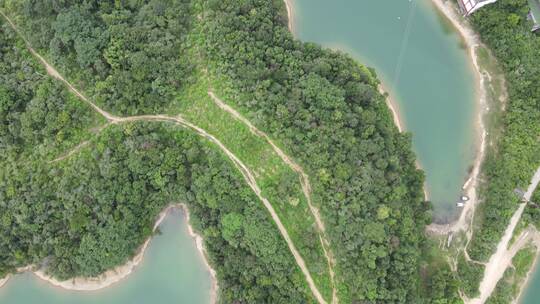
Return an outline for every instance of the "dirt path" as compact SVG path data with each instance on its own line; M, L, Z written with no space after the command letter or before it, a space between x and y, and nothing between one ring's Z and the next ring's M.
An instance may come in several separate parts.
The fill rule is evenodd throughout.
M322 246L324 250L328 265L331 282L332 283L333 295L332 303L338 303L337 291L334 278L334 271L335 261L331 250L329 241L325 233L325 225L321 218L319 210L313 205L311 193L312 193L309 177L305 172L302 167L293 160L278 147L267 134L257 128L246 118L230 106L215 95L212 91L208 91L208 94L219 107L230 114L236 119L246 125L253 134L264 139L272 148L281 159L294 171L299 175L301 185L303 193L306 198L308 206L315 220L319 233Z
M110 125L111 124L107 123L97 129L95 133L92 137L91 139L85 140L80 143L76 146L72 148L71 149L60 156L48 162L49 163L53 163L61 161L70 157L81 150L84 147L89 144L91 140L96 138L100 133Z
M498 244L495 252L490 258L485 268L484 275L479 287L480 295L478 298L471 299L465 302L467 304L483 304L489 297L495 288L499 280L502 278L505 271L510 264L513 257L527 242L530 239L524 239L529 235L534 235L528 231L525 231L515 242L509 250L508 246L513 235L515 229L520 219L527 204L530 200L535 190L540 182L540 166L535 173L527 190L523 198L524 202L520 204L518 208L514 213L507 227L503 236Z
M172 122L194 131L199 135L209 140L218 146L236 166L239 170L249 186L263 203L270 214L278 229L285 240L297 264L304 275L310 289L317 301L322 304L326 302L316 286L302 257L298 251L276 212L268 200L262 194L262 192L257 183L251 170L236 157L223 143L203 129L182 118L180 115L175 117L161 114L155 115L144 115L128 117L120 117L109 113L100 108L96 105L80 92L58 72L55 68L33 49L29 43L19 31L15 24L1 10L0 13L8 22L11 26L26 43L29 50L46 68L48 74L53 77L61 81L76 95L82 100L88 104L97 112L113 124L141 121L155 121Z

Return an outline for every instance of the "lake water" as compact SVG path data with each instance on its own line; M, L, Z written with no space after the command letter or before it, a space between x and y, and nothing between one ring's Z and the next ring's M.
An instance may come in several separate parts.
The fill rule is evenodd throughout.
M153 238L141 264L133 273L124 280L113 286L99 291L87 292L68 291L53 287L28 273L14 276L0 291L0 303L41 304L146 304L184 303L189 304L209 303L210 299L211 279L210 274L196 248L194 240L189 236L185 217L179 210L175 210L164 220L160 227L163 234Z
M293 0L294 30L295 36L305 41L316 42L328 47L344 50L362 63L375 68L385 87L396 102L405 129L413 134L413 147L425 172L428 195L434 206L436 220L445 220L456 214L455 204L459 196L475 154L474 134L473 130L476 106L473 70L458 34L448 26L428 0Z
M472 132L475 104L474 97L473 74L468 64L467 54L460 46L460 39L454 32L448 29L427 0L295 0L294 5L295 30L297 37L305 41L317 42L329 47L345 50L363 63L376 68L378 75L397 103L406 130L412 132L414 149L427 176L427 189L435 207L435 213L440 220L451 216L455 210L455 204L474 154L474 137ZM110 288L94 292L73 292L55 288L29 274L15 275L0 291L0 303L80 304L209 303L211 283L210 275L196 249L194 242L188 234L185 218L178 212L168 216L161 226L163 234L153 239L141 265L126 279Z
M520 300L520 304L538 304L540 301L540 265L537 264L536 268L533 273L533 275L529 283L528 284L528 288L525 289L523 294Z

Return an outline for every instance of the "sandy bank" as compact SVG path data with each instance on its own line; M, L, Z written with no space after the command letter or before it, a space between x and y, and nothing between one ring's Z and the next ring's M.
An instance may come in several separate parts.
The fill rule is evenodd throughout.
M9 275L4 278L0 279L0 288L6 284L10 277L10 275Z
M128 277L142 261L146 250L151 240L150 236L139 249L134 257L124 265L115 268L107 271L100 276L90 278L78 277L64 281L60 281L48 275L42 270L38 270L33 272L36 276L54 286L68 290L81 291L94 291L109 287L114 284ZM212 277L211 303L216 303L218 286L216 272L208 262L205 249L204 249L202 237L195 233L189 222L189 212L187 207L183 204L176 204L168 207L160 213L154 225L153 230L156 230L170 212L176 208L180 208L184 211L187 221L189 235L194 238L198 250ZM17 269L18 273L32 270L35 267L31 265L26 267ZM0 288L9 280L9 276L0 280Z
M190 223L190 216L189 209L183 204L178 205L181 207L185 214L188 225L188 231L191 237L195 240L197 248L206 266L209 271L212 278L212 285L211 290L210 303L217 303L217 293L219 288L216 271L212 268L208 261L207 253L204 247L204 241L202 237L194 232L193 228Z
M294 24L293 6L292 1L294 0L284 0L287 12L288 20L288 25L289 31L294 34L293 26Z
M402 119L400 118L397 104L394 99L391 98L390 94L387 89L386 89L382 83L381 82L378 86L379 91L382 95L386 95L386 103L392 114L394 122L400 132L404 132L404 126L402 122Z
M474 162L472 171L463 187L463 191L470 199L463 209L458 219L453 223L446 225L437 225L433 224L428 226L427 231L438 234L446 234L461 231L466 231L468 240L472 237L472 229L469 229L473 218L475 209L478 203L477 191L478 183L478 179L485 154L487 133L483 118L488 110L486 79L490 77L488 73L482 69L478 62L477 48L481 45L478 37L457 11L457 7L448 1L440 0L431 0L434 5L451 23L462 38L466 45L472 67L475 73L476 93L477 105L476 136L480 142Z

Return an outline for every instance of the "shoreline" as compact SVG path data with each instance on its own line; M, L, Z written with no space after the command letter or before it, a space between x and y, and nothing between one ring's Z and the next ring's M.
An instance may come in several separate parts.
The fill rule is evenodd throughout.
M391 96L389 92L384 85L382 79L379 79L379 83L377 87L380 94L384 95L385 102L392 115L394 123L398 129L399 133L403 133L405 130L405 125L400 115L399 106L395 99ZM429 194L427 188L426 182L424 182L423 188L424 200L429 202ZM418 169L423 171L420 161L416 158L415 162L417 170Z
M1 279L0 280L0 288L4 286L9 280L11 276L9 273L7 276Z
M403 121L400 116L399 111L398 105L395 100L391 97L390 93L386 88L382 82L382 80L380 80L380 82L378 86L379 94L380 92L385 98L386 103L393 117L394 123L397 127L401 134L404 130L404 126Z
M441 15L449 21L465 43L470 63L474 72L475 79L476 121L473 127L477 129L474 136L480 140L480 145L476 147L476 154L473 164L473 168L462 188L464 194L468 196L469 200L459 214L458 218L452 222L445 224L430 224L426 229L440 235L450 234L461 231L465 231L468 238L472 237L472 230L468 230L470 225L472 228L472 223L476 206L479 202L477 190L478 186L478 179L485 156L487 134L484 118L488 111L489 107L487 90L484 76L485 72L478 62L478 58L477 49L481 44L477 35L468 25L463 23L454 6L448 5L448 1L442 0L431 0L432 5L441 13Z
M195 232L190 222L190 214L189 210L185 204L179 204L175 206L178 206L184 212L186 219L188 231L189 234L195 241L197 249L202 258L204 263L210 274L212 282L210 283L212 284L210 292L210 303L217 303L217 298L218 294L219 286L217 278L217 273L211 266L208 260L207 252L204 246L204 240L200 235Z
M288 19L288 27L290 32L294 35L294 27L293 29L294 24L294 20L293 9L292 0L284 0L285 5L286 7Z
M135 255L125 264L106 271L99 276L90 278L77 277L64 281L60 281L50 276L45 274L43 270L32 271L33 266L31 265L17 269L17 273L22 273L31 270L36 277L46 282L55 287L73 291L95 291L110 287L128 277L143 260L145 252L148 247L153 236L150 236L137 251ZM153 231L155 231L172 210L179 208L183 211L185 216L189 235L195 240L197 249L203 260L210 274L212 281L212 287L210 293L210 303L217 303L218 284L216 271L210 266L204 246L202 237L194 232L194 230L190 223L190 216L188 208L183 204L175 204L167 207L161 211L153 227ZM0 280L0 288L8 282L12 275L10 274Z
M538 266L538 260L540 256L540 245L536 243L536 252L535 256L533 260L533 263L527 273L519 289L518 293L511 303L516 304L520 303L520 301L524 294L524 291L528 289L530 286L531 281L536 270Z

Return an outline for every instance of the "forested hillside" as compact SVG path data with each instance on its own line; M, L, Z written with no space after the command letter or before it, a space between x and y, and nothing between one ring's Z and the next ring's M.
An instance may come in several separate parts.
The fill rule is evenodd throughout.
M201 53L206 55L214 82L227 96L227 100L243 111L252 121L271 134L309 169L317 201L324 216L339 266L338 278L343 302L368 301L417 303L423 301L419 294L419 268L422 246L427 246L423 232L425 224L430 221L428 204L423 201L423 176L415 167L409 136L398 133L384 100L377 90L378 81L373 71L359 65L346 55L323 49L316 45L293 40L286 26L282 1L244 1L204 1ZM452 301L452 287L448 286L446 298Z
M540 36L530 32L531 24L526 18L529 8L526 0L510 1L503 0L476 14L472 19L474 26L479 32L483 40L490 48L498 59L507 76L509 98L503 123L504 132L499 141L497 151L488 157L484 166L485 175L489 182L485 193L483 212L484 216L482 229L476 234L470 250L471 255L481 260L486 260L506 226L510 217L517 207L518 197L512 192L516 187L526 188L533 174L540 163L540 144L538 134L540 134L540 59Z
M485 7L471 16L471 21L483 41L491 50L500 63L506 77L509 98L506 105L501 127L502 131L500 138L494 138L495 147L488 154L483 167L484 186L480 193L481 203L474 220L476 227L468 251L471 258L480 261L487 261L494 250L518 205L519 199L513 190L517 188L525 189L540 163L540 36L530 31L532 25L527 19L529 8L527 0L501 0L493 4ZM476 293L483 269L480 265L467 264L463 260L458 270L462 273L463 286L470 297ZM540 223L539 210L528 207L525 211L532 215L523 217L536 225Z
M162 111L171 100L176 92L191 80L192 60L184 54L186 48L185 37L190 28L193 16L190 10L191 5L189 0L176 1L144 1L134 4L110 1L4 1L8 11L16 10L22 13L19 25L34 48L47 51L48 57L56 67L89 95L98 105L102 105L117 114L130 114L153 113Z
M250 166L262 161L245 159L264 150L259 141L256 147L245 146L247 135L239 131L237 138L222 130L238 126L200 114L211 109L187 100L202 97L194 91L213 90L267 134L307 170L313 189L313 202L320 210L335 262L336 285L341 303L427 303L456 302L456 284L445 262L438 260L423 232L430 219L429 203L423 200L423 173L416 169L409 134L400 134L394 125L374 71L361 66L346 55L294 40L286 27L287 22L283 1L251 0L53 1L0 0L0 9L12 19L30 45L51 62L74 85L104 110L119 115L175 113L199 120L200 126L215 131L229 149L254 149L238 156ZM185 202L192 211L195 227L202 232L212 265L218 270L221 303L299 303L314 302L304 278L273 221L234 166L216 146L180 127L158 122L137 122L109 126L60 82L49 77L2 18L2 77L12 82L0 85L2 147L6 152L0 177L0 246L10 249L0 252L0 277L30 263L43 267L59 279L94 275L126 262L150 233L155 217L168 203ZM306 203L298 200L294 177L286 173L270 175L281 179L262 182L263 194L274 200L284 196L290 201L274 203L286 225L321 289L326 289L326 262L320 252L319 238L308 220L297 216ZM77 153L51 163L81 142L87 142Z
M269 216L231 163L212 146L189 132L171 124L135 123L122 126L108 126L87 106L60 83L49 77L5 22L0 20L1 72L0 94L1 113L0 208L0 278L18 268L31 264L42 267L59 280L79 276L95 276L110 268L126 263L152 231L152 227L159 212L170 203L185 202L191 211L194 227L203 233L211 262L218 270L221 303L229 303L235 300L251 302L286 303L313 302L301 274ZM90 143L72 157L56 162L52 161L84 139Z

